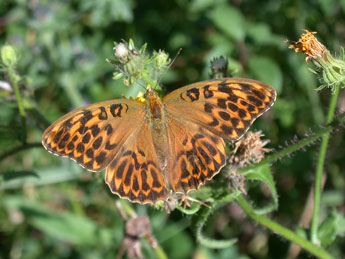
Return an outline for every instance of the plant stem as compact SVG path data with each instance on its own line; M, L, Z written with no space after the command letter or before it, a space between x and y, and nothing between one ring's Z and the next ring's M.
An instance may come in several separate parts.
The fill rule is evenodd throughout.
M287 239L288 240L297 244L312 254L320 258L334 258L323 249L313 244L307 240L299 236L292 231L273 221L261 215L255 213L253 209L243 196L244 195L240 195L237 200L238 203L248 216L252 218L252 219L266 227L275 233Z
M1 154L0 155L0 161L1 161L9 156L10 156L24 150L32 148L42 148L42 146L41 142L37 142L33 143L23 143L22 145L18 146L6 151Z
M22 142L25 143L26 141L26 117L23 102L20 93L19 87L17 83L17 76L16 76L14 68L12 66L8 66L8 70L7 70L11 83L11 84L14 89L16 97L18 107L20 116L21 116L21 120L23 131L23 137Z
M245 175L249 170L254 169L263 165L267 163L271 163L281 158L285 157L289 154L294 152L304 147L309 145L326 134L330 134L332 130L345 122L345 113L342 113L337 120L332 121L332 123L328 123L325 127L321 128L316 132L311 134L307 137L298 141L298 142L286 147L279 151L271 154L264 159L262 160L258 163L249 165L245 167L241 168L240 168L238 173Z
M319 213L322 188L321 185L322 180L322 176L326 155L330 132L327 132L323 137L320 149L317 166L315 179L314 206L313 215L311 225L311 241L315 244L319 244L318 237ZM327 118L326 124L329 124L333 119L336 106L339 93L340 86L335 88L335 92L332 94L329 108Z

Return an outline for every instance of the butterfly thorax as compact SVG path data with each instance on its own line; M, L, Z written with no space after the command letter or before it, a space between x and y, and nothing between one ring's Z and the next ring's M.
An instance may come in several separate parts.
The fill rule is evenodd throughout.
M168 146L167 132L166 124L165 107L161 99L156 91L150 88L149 87L145 95L146 103L146 115L150 125L152 129L152 139L161 171L165 175L165 179L168 179L166 175L166 169L168 162L169 153ZM166 182L166 183L168 187L168 182Z
M164 114L165 116L164 106L160 97L159 97L157 92L150 88L146 92L145 96L147 108L147 114L151 127L159 133L161 133L164 123Z

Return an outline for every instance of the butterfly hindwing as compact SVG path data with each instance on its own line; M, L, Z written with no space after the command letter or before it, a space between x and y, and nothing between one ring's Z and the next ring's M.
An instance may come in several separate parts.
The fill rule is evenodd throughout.
M169 148L169 154L170 158L167 168L167 174L170 188L175 192L187 192L193 189L197 189L207 181L214 177L226 163L225 144L222 138L218 137L209 131L192 122L181 122L176 119L178 118L168 118L169 126L167 129Z
M241 137L248 129L254 120L273 105L276 97L276 91L270 86L261 82L249 79L239 78L225 78L221 79L217 79L200 82L180 88L172 92L162 99L166 104L167 112L179 118L179 114L183 113L184 119L194 122L223 138L230 140L235 140Z
M133 202L146 203L155 203L160 200L165 200L168 194L165 176L162 170L162 166L159 161L153 139L151 126L146 122L138 125L131 135L123 144L121 148L107 168L106 173L105 180L112 192L118 194L121 198L126 198Z
M97 171L103 170L110 162L121 147L123 142L130 134L137 125L138 119L143 121L145 117L143 104L134 100L113 100L85 106L72 111L59 119L46 129L42 137L42 144L48 151L54 154L71 158L88 170Z

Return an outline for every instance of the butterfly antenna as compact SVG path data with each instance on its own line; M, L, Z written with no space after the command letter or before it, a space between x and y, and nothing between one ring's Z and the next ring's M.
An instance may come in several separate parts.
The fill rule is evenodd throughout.
M161 75L159 80L158 81L159 86L161 82L161 80L163 77L171 67L172 65L175 61L181 52L182 50L182 48L180 48L177 52L175 56L166 69Z

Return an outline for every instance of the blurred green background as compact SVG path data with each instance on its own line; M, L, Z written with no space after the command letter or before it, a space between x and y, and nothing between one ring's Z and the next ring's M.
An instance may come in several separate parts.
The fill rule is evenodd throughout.
M72 109L90 103L127 96L135 96L140 87L126 87L121 80L111 80L114 69L105 59L113 57L113 42L132 38L138 47L147 42L149 51L163 49L173 57L180 47L184 49L162 79L166 92L184 85L210 78L209 61L215 57L222 55L229 58L229 67L236 76L253 78L271 84L278 91L278 99L273 108L255 123L253 128L261 129L270 141L270 147L278 150L296 136L301 137L324 122L330 94L328 89L316 93L319 81L308 69L303 55L290 50L284 40L297 40L303 29L318 32L317 36L333 54L345 43L345 1L330 0L286 1L194 0L154 1L114 0L81 1L63 0L0 0L0 46L8 43L15 46L20 56L17 72L23 77L20 86L27 110L28 143L39 143L44 128L36 116L30 116L36 107L51 123ZM53 156L41 147L25 149L0 160L0 258L114 258L118 253L124 234L124 223L115 205L116 195L111 195L101 175L88 172L69 160ZM211 250L198 245L193 234L193 219L176 210L170 214L153 209L149 206L133 205L139 215L149 215L153 234L166 253L171 258L285 258L290 244L247 218L235 203L231 203L210 217L205 228L206 236L222 239L236 237L240 239L231 249ZM272 219L292 229L297 227L313 180L319 143L295 153L272 166L280 200L279 209L270 215ZM325 169L327 178L322 199L321 218L325 217L333 208L345 213L345 183L344 176L345 160L344 129L332 133ZM19 145L22 134L21 122L13 92L0 88L0 155ZM340 258L345 253L345 242L344 238L335 240L327 249ZM143 241L143 253L147 258L155 257L148 243ZM338 113L345 110L344 92L340 94ZM0 81L8 81L7 75L1 73ZM303 251L300 258L310 258ZM263 189L261 198L267 198Z

